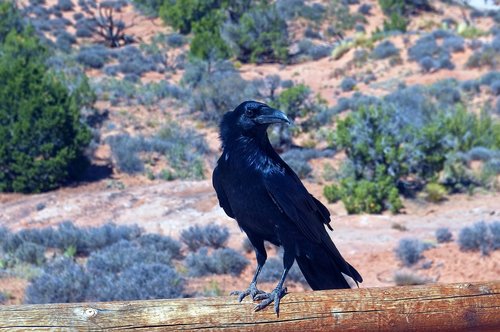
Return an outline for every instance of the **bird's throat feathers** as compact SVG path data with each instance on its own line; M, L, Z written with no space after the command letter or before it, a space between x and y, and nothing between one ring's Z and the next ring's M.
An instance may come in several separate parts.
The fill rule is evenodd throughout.
M222 141L223 154L220 160L233 167L242 167L254 169L258 169L264 172L276 172L284 174L286 170L280 161L281 159L272 147L266 133L261 137L252 137L241 135L238 136L226 141L221 137Z

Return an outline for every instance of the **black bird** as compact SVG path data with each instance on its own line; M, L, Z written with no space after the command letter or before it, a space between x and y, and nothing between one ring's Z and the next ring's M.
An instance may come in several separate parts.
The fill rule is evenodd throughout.
M351 265L344 260L325 229L325 225L330 228L330 215L328 209L308 192L295 173L280 157L272 147L267 135L267 126L277 123L291 123L284 113L260 102L245 101L233 111L228 112L224 115L220 125L220 134L223 152L213 173L213 183L220 205L228 216L235 219L240 227L247 235L256 252L257 268L248 290L231 292L231 295L239 295L239 302L247 295L251 295L253 300L263 300L254 307L256 311L263 309L274 301L275 312L279 314L279 301L286 293L286 289L283 285L289 270L296 260L312 290L351 288L342 274L352 277L356 283L362 282L362 277ZM283 264L284 268L280 281L270 294L257 289L257 278L266 260L267 255L264 244L265 240L284 248Z

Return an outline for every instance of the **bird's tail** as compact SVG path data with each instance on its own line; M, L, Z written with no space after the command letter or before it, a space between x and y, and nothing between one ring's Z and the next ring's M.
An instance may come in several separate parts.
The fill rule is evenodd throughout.
M356 284L361 283L363 280L358 271L347 262L346 262L329 238L329 243L325 243L320 247L318 247L314 260L306 256L297 256L296 260L305 278L310 286L314 290L337 289L344 288L351 288L350 285L343 274L344 274L352 278Z

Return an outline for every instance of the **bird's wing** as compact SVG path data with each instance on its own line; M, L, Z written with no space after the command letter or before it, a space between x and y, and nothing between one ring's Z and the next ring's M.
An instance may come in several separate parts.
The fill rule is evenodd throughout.
M329 228L330 215L328 209L310 194L297 177L291 170L288 169L284 174L269 174L264 181L269 195L281 211L288 216L291 221L295 223L301 232L311 241L325 245L333 255L332 256L338 269L344 273L350 276L357 282L362 282L362 278L358 272L345 261L327 233L323 224L326 224Z
M282 212L288 216L298 227L301 232L310 240L318 243L322 241L323 235L325 233L324 224L328 224L330 220L328 210L317 200L310 194L300 181L293 173L287 172L283 174L272 173L265 177L264 182L268 193L274 202Z
M234 219L235 217L230 205L222 184L219 172L220 172L219 167L216 167L213 172L212 181L213 186L216 192L219 202L219 204L223 209L228 216Z
M323 223L331 230L333 231L333 229L330 225L330 213L328 209L317 199L313 196L311 195L312 198L318 208L322 218Z

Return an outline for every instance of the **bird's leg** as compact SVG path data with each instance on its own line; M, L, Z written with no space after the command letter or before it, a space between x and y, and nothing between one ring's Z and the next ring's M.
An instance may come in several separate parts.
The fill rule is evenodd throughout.
M249 286L246 290L240 291L233 291L229 294L232 295L238 295L238 301L241 302L246 296L251 295L251 296L254 301L257 295L265 293L257 288L257 279L260 272L262 268L262 265L258 264L256 271L252 280Z
M274 302L274 310L277 315L279 315L279 309L280 299L287 294L287 288L283 286L285 280L288 272L290 268L285 268L283 272L280 280L275 288L271 293L267 293L259 294L255 297L255 300L262 300L262 302L255 306L254 308L255 312L263 309L273 302Z
M287 288L283 286L285 280L287 275L295 260L295 251L294 244L287 241L289 243L283 243L284 251L283 258L283 262L284 270L282 274L281 278L274 290L270 293L259 294L255 298L255 300L262 300L262 302L255 306L253 310L258 311L263 309L273 302L274 302L274 310L277 315L279 315L279 306L281 298L287 294Z
M267 259L267 255L264 244L263 240L257 241L252 237L249 238L255 249L257 264L257 268L253 278L249 286L246 290L242 291L232 291L229 295L238 295L238 301L241 302L247 295L251 295L254 301L256 297L259 294L265 293L257 288L257 279Z

